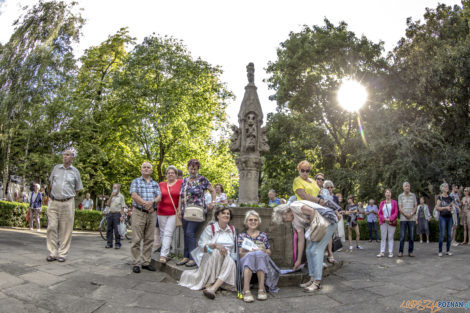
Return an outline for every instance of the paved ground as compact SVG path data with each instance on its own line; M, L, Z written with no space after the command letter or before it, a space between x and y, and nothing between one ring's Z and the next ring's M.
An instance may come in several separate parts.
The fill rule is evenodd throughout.
M71 254L64 264L46 262L45 232L38 233L15 229L0 228L0 312L213 312L358 312L417 312L422 307L402 308L402 302L409 300L457 301L470 302L470 246L453 248L454 256L438 258L437 253L437 244L416 244L416 258L376 258L379 243L363 242L364 250L355 250L351 253L339 252L335 257L344 260L344 267L324 280L322 290L314 294L305 294L297 287L283 288L278 295L270 296L269 301L246 304L235 298L234 294L225 292L212 301L204 298L200 292L180 287L166 274L159 272L153 273L145 271L139 274L131 273L129 263L129 243L125 241L121 250L104 249L105 243L97 233L73 233ZM440 312L470 312L470 309L450 309L442 308ZM437 312L437 307L433 310L424 307L423 312Z

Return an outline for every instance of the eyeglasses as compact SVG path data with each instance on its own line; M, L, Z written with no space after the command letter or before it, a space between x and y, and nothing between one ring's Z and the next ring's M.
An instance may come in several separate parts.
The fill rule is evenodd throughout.
M259 220L257 219L248 219L249 222L256 222Z
M320 181L324 181L324 178L316 178L316 180Z
M330 186L325 188L329 189L333 189L335 187Z
M301 171L300 169L301 173L309 173L310 171L310 169L301 169Z

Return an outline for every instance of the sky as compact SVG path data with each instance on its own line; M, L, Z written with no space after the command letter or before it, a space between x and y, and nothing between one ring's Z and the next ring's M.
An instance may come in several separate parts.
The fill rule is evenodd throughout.
M263 80L268 78L265 69L270 61L276 61L276 49L287 39L290 32L300 31L304 25L324 25L323 21L325 17L336 25L341 21L348 23L348 29L356 33L358 37L362 35L375 42L384 41L385 53L391 50L405 33L407 17L423 20L426 7L435 8L439 2L449 5L461 5L461 1L451 0L436 1L432 0L322 0L269 0L198 0L144 0L75 0L83 10L82 14L86 21L77 51L79 57L86 48L99 44L122 27L128 27L131 35L137 38L137 44L150 34L169 35L182 40L194 58L200 57L211 64L220 66L224 72L222 78L227 87L237 98L227 106L227 114L230 122L237 124L240 105L247 84L246 65L252 61L255 66L255 80L264 115L276 110L276 103L268 99L274 93ZM33 4L38 1L26 0L0 0L0 43L7 42L13 31L12 23L21 13L21 7Z

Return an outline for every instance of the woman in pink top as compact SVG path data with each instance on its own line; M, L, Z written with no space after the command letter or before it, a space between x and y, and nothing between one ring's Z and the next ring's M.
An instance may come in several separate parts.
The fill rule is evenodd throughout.
M398 209L398 205L396 200L391 199L392 194L390 189L385 189L385 200L380 203L379 210L378 214L381 234L381 247L380 253L376 256L380 258L384 257L386 245L387 235L388 237L388 247L389 253L388 257L393 258L393 251L394 235L397 224Z

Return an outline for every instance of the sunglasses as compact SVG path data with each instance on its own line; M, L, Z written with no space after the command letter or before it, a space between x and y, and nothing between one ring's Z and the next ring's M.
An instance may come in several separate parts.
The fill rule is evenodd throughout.
M324 181L324 178L316 178L316 180L320 181Z
M301 173L309 173L310 171L310 169L301 169L301 171L300 169Z

